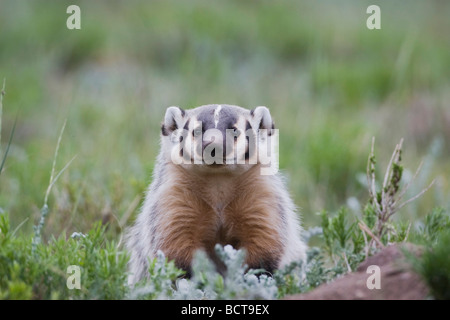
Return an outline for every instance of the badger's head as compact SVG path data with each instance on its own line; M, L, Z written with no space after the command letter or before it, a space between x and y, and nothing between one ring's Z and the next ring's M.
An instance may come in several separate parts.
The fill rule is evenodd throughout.
M268 168L264 174L274 174L278 169L278 135L268 108L260 106L252 110L248 110L237 106L227 105L207 105L188 110L172 106L167 109L161 129L161 136L163 155L166 160L190 170L217 172L233 172L240 173L249 169L256 164L262 165L263 168Z

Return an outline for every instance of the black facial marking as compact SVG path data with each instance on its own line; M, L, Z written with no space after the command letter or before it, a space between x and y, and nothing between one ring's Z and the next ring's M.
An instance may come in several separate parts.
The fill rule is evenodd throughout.
M223 132L225 136L225 129L232 129L235 124L236 124L237 120L236 116L234 112L230 107L226 106L222 106L219 115L219 121L217 124L217 129ZM209 106L198 115L197 120L202 122L203 130L205 131L212 128L216 127L215 123L214 114L217 106Z
M161 128L162 135L167 136L170 134L169 132L166 128L163 122Z
M190 119L188 119L185 124L184 126L184 130L188 130L190 121Z
M273 132L272 134L272 131L273 130L275 129L275 126L273 120L272 123L271 129L272 129L272 130L271 130L268 130L268 136L272 136Z
M250 157L249 148L247 144L245 155L245 160L249 160ZM249 140L248 136L247 138L246 136L247 142L248 145Z
M165 136L167 136L172 132L178 129L178 127L175 122L174 122L172 126L168 127L165 126L163 122L162 127L162 129L161 127L162 133Z
M235 140L236 142L237 140L237 139L240 135L241 134L241 130L238 129L237 126L233 126L232 129L233 129L233 133Z
M264 129L263 124L263 119L261 119L261 121L259 125L259 129Z
M250 147L249 149L250 143L250 138L254 144L256 138L255 133L256 135L255 129L254 131L249 121L247 119L246 124L246 129L245 133L247 142L246 152L245 153L245 160L249 160L250 156Z
M236 115L228 108L224 107L221 111L220 113L219 120L217 127L220 131L221 130L225 135L226 129L234 129L237 121Z
M249 121L247 119L246 121L246 125L245 129L247 133L247 130L252 129L252 128Z

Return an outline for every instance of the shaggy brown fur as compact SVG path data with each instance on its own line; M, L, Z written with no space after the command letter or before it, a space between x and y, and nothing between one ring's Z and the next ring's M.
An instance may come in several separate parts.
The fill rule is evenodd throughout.
M245 248L247 252L247 262L250 267L255 268L262 267L272 271L276 265L272 261L278 262L282 251L282 242L279 227L282 223L281 218L278 214L276 192L270 188L270 184L261 184L259 180L268 178L260 175L258 165L251 169L243 175L229 178L217 176L213 177L199 176L174 165L170 165L166 173L171 176L172 186L158 202L158 211L165 212L161 216L156 226L165 236L161 244L161 249L169 259L173 259L180 268L189 269L193 254L197 249L205 249L211 258L217 262L214 253L214 247L216 243L232 245L236 248ZM226 184L231 185L233 190L215 190L213 183L218 181L222 178L233 180ZM225 208L222 214L218 213L213 203L221 203Z

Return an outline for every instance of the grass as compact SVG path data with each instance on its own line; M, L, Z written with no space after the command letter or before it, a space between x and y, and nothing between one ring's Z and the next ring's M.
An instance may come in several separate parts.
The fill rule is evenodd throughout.
M0 214L0 221L0 253L0 269L2 276L0 280L0 299L119 299L123 298L127 289L126 282L126 267L128 258L125 252L117 250L117 243L113 241L105 241L105 228L98 223L85 235L78 237L68 237L63 233L57 238L53 236L47 244L33 242L31 236L16 236L17 229L12 231L7 214ZM82 286L80 290L69 290L66 285L70 274L68 267L74 265L81 267L80 280Z
M351 200L347 215L362 218L367 200L366 163L372 136L376 137L378 168L385 168L396 142L404 137L404 184L415 174L406 168L416 168L423 159L423 168L404 198L412 198L435 179L435 185L418 200L402 208L392 219L409 221L414 229L435 206L450 210L450 161L450 114L448 108L450 41L448 37L450 5L441 1L411 1L406 4L377 1L382 10L382 30L370 31L365 27L367 1L302 1L262 1L256 5L240 1L230 1L218 3L170 1L135 1L131 4L81 1L82 29L69 31L66 26L68 0L53 4L2 0L0 14L0 79L7 78L7 95L2 96L2 160L9 149L0 177L0 208L8 214L16 237L30 237L39 221L54 157L55 143L67 118L67 124L59 147L57 163L65 165L76 155L69 168L63 171L48 195L48 215L41 231L43 244L54 238L76 232L87 234L99 220L109 223L104 235L110 242L119 240L124 229L136 216L158 152L159 125L167 106L176 105L186 108L208 103L229 103L251 108L258 105L269 106L280 132L280 167L288 178L290 191L301 210L305 227L314 227L323 223L322 211L337 212ZM324 240L314 237L312 244L324 245Z

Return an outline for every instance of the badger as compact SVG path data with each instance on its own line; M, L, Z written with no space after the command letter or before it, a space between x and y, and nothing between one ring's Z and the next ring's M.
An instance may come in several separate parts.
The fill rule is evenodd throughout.
M269 109L262 105L250 110L235 105L214 104L201 106L187 110L174 106L167 108L161 128L160 150L153 172L153 177L140 212L133 226L128 229L126 244L130 254L128 283L132 285L148 276L149 259L154 258L160 249L169 260L174 260L176 266L190 274L193 255L198 250L203 250L215 264L219 272L224 272L224 266L213 250L216 244L231 245L236 249L244 249L246 253L246 264L253 269L263 269L270 273L294 261L306 260L306 246L301 236L302 231L297 210L288 192L285 181L278 171L277 147L278 137Z

